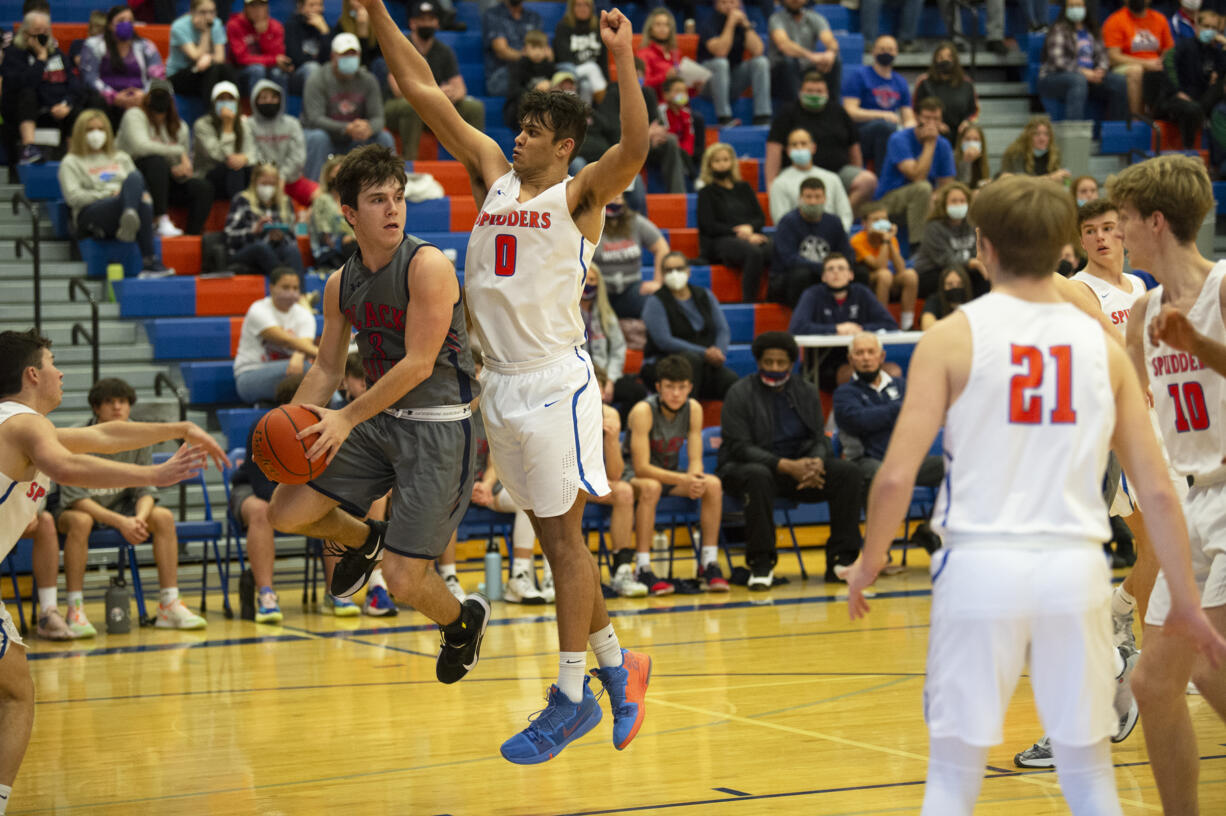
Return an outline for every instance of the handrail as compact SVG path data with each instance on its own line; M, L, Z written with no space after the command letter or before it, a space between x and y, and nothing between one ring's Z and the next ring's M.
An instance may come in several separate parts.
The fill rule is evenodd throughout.
M176 398L179 404L179 421L186 421L187 415L187 402L182 391L169 377L165 372L159 371L155 376L154 384L155 396L161 397L163 386L169 388ZM186 494L187 490L185 481L179 483L179 521L186 521Z
M72 345L77 345L80 337L85 339L92 345L92 382L97 382L100 377L100 346L99 307L98 302L85 284L85 279L81 277L74 277L69 280L69 293L70 301L76 302L76 294L79 290L87 299L91 310L91 330L87 332L80 323L74 324L71 337Z
M39 226L41 207L29 199L21 189L12 194L12 210L14 215L19 215L23 206L29 210L31 218L31 236L14 239L16 257L21 259L23 248L29 250L32 256L34 279L34 328L41 333L41 242Z

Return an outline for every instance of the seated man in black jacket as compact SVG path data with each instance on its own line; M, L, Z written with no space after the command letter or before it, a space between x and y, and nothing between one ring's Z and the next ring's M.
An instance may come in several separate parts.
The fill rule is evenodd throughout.
M794 372L799 350L790 333L774 331L761 334L754 341L752 348L759 370L740 379L726 394L722 412L722 439L716 473L723 482L725 494L740 499L745 505L746 533L746 559L751 575L747 586L752 590L769 590L773 581L773 568L777 560L773 504L776 496L806 502L828 502L832 532L826 546L826 582L839 581L834 568L854 563L863 544L859 524L862 501L862 479L854 464L834 457L830 441L824 434L820 398L816 387Z
M899 373L892 374L885 368L894 366L885 364L885 352L878 335L864 331L853 339L849 356L854 375L852 379L835 390L833 401L835 419L839 429L844 457L858 468L863 478L863 494L866 502L870 485L885 455L905 395L905 381ZM917 485L934 488L938 487L944 475L944 464L941 456L925 456L915 481ZM925 547L930 553L940 546L940 540L929 528L927 522L921 522L913 533L913 541Z

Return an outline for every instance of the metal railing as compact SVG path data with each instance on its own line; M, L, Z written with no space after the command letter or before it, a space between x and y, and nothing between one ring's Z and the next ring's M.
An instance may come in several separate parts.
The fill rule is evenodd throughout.
M33 262L34 292L34 328L41 333L41 242L39 224L42 209L38 204L29 200L22 190L14 192L12 199L12 210L14 215L19 215L22 206L29 211L31 219L31 237L15 238L15 251L17 258L21 258L23 249L30 252Z
M165 372L159 371L156 375L154 381L155 396L162 396L164 387L169 389L176 398L179 405L179 421L186 421L188 403L183 392L169 377ZM187 514L186 496L187 486L185 482L180 482L178 487L179 495L179 521L185 521Z
M96 299L85 284L85 279L81 277L74 277L69 280L69 297L71 302L76 302L78 291L88 300L91 311L91 326L88 331L81 323L75 323L72 328L71 342L75 347L82 338L91 344L92 350L91 362L92 368L92 382L97 382L100 377L100 348L99 305Z

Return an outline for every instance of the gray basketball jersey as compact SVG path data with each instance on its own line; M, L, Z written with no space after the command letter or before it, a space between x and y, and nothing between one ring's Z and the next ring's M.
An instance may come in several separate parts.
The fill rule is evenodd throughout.
M405 316L410 297L408 286L408 269L416 251L428 243L407 234L387 266L372 272L363 263L359 253L354 253L343 267L340 285L340 307L357 333L357 342L369 384L373 384L404 357ZM479 393L465 321L462 295L453 306L450 326L443 344L438 352L431 375L393 404L393 408L421 408L468 403Z
M689 436L691 415L689 400L671 419L665 417L660 402L659 394L651 394L645 400L652 409L652 426L649 432L650 464L669 471L679 471L679 456L681 448ZM624 479L632 478L634 474L630 444L630 434L626 435L624 458L626 463Z

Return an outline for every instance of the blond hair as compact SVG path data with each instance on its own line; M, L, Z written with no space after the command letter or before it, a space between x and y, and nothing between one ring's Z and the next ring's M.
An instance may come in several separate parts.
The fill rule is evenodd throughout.
M718 142L707 147L703 154L701 162L700 179L705 186L714 183L715 179L710 168L711 161L718 152L728 152L732 160L731 170L733 182L741 181L739 166L734 148L726 143Z
M609 301L603 275L597 265L593 261L588 268L595 274L597 290L594 300L594 311L598 317L602 328L618 324L618 318Z
M275 164L268 162L261 162L253 168L248 186L241 194L258 212L274 206L280 215L284 215L288 212L292 217L293 211L288 198L284 192L283 183L280 172ZM266 205L260 200L257 190L260 179L270 172L275 178L274 185L276 189L273 200Z
M1041 126L1046 128L1049 136L1048 161L1047 165L1049 172L1058 169L1061 165L1061 155L1056 142L1051 120L1049 116L1040 114L1032 116L1019 135L1006 149L1002 158L1002 164L1016 166L1021 163L1028 175L1035 175L1035 157L1033 151L1033 136Z
M1016 277L1042 278L1052 274L1064 246L1075 233L1076 206L1063 187L1048 179L1030 176L1016 175L990 183L978 193L970 206L969 217L981 236L992 244L1003 272Z
M114 136L109 119L103 111L91 108L83 111L79 114L74 124L69 144L69 153L79 156L87 156L91 151L85 140L85 135L94 120L101 120L107 138L101 152L112 155L115 151Z
M1130 205L1145 219L1155 212L1162 212L1173 236L1181 244L1191 243L1214 204L1212 185L1205 167L1200 159L1178 154L1160 155L1122 170L1111 182L1109 192L1112 201L1118 206Z
M670 31L669 38L666 44L669 52L677 51L676 20L671 11L664 7L659 7L649 12L642 29L645 46L655 42L650 33L655 18L662 16L667 19Z

